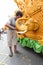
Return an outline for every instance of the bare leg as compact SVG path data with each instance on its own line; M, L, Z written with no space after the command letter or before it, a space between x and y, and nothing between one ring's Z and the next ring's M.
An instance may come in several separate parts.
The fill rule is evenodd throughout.
M14 51L16 54L17 49L15 44L14 47Z
M12 47L9 47L11 54L12 52Z
M10 51L10 52L9 56L12 57L13 56L12 47L9 47Z

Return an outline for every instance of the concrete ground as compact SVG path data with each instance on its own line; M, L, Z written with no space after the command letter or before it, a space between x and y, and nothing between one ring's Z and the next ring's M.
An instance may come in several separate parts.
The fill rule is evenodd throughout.
M3 34L1 39L0 42L0 65L43 65L43 55L35 53L33 50L34 49L24 48L22 47L21 44L18 43L17 46L17 48L19 52L18 54L15 54L14 51L12 52L14 53L13 56L14 57L9 57L9 49L7 45L7 38L6 34Z

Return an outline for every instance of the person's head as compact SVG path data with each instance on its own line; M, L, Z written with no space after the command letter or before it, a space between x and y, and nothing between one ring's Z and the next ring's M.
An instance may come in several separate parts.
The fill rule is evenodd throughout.
M23 16L22 12L21 11L17 11L16 14L16 19L17 19Z

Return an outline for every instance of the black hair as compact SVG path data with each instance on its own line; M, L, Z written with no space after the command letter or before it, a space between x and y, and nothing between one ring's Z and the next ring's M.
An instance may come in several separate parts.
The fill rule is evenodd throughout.
M22 18L23 15L21 11L17 11L16 14L16 16L19 16L19 14Z

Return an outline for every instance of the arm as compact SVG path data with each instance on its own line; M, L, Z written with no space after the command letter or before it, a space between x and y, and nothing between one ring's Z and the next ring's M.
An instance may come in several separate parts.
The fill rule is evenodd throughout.
M10 24L6 24L6 26L14 30L16 30L16 27L11 26Z

